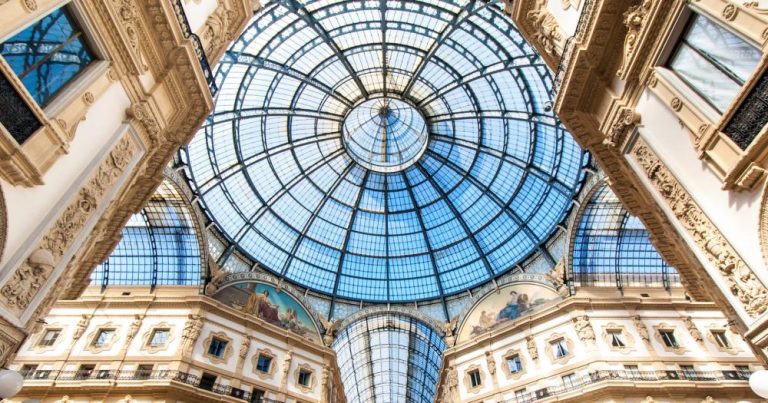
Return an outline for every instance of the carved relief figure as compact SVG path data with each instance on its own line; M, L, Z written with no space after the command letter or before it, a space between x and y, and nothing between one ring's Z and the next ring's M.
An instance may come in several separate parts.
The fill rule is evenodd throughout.
M536 344L533 336L529 335L526 339L526 345L530 356L531 356L532 360L537 360L538 358L538 352Z
M698 329L693 322L691 317L687 316L684 320L686 327L694 340L695 340L702 345L704 341L701 333Z
M494 358L492 352L488 351L485 352L486 361L488 368L488 370L491 375L491 376L495 375L496 369L496 363Z
M527 16L527 20L531 25L535 31L533 34L534 38L544 50L548 54L555 57L559 56L559 51L558 46L563 40L563 36L556 18L547 10L546 0L538 0L534 9L528 12Z
M577 334L582 341L590 345L594 345L596 337L593 329L587 315L583 315L577 317L573 319L574 324L574 328Z
M195 342L199 336L201 332L203 326L202 315L190 314L184 328L182 336L182 352L187 353L191 352Z
M459 316L454 316L449 322L445 322L442 329L444 333L446 343L449 347L455 345L456 340L454 331L455 331L458 322Z
M241 361L245 359L249 350L250 346L250 337L246 336L242 342L240 348L239 353L239 357Z
M646 326L644 325L640 316L634 316L634 321L635 327L636 327L641 339L647 344L650 344L650 340L648 331Z
M320 317L321 324L325 330L323 337L323 342L326 346L330 346L333 342L337 328L341 324L340 320L333 321L331 320L326 320Z
M140 315L135 315L134 319L129 328L127 336L127 341L125 345L127 346L132 340L135 336L141 326L142 320L142 316Z
M78 322L74 333L72 337L73 337L73 341L78 340L83 334L88 326L89 323L91 319L92 315L86 315L84 314Z
M443 396L443 401L447 403L454 402L458 386L458 375L456 370L453 366L449 366L446 372L446 379Z

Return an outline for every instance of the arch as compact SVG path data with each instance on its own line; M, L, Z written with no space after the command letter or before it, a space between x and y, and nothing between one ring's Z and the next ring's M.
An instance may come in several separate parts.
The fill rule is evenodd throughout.
M212 297L218 301L241 310L246 313L254 315L271 324L280 327L317 343L321 343L320 330L317 320L312 311L301 299L292 294L278 284L270 281L261 281L253 279L246 279L239 281L230 282L224 287L220 287Z
M459 316L463 319L457 329L457 342L460 343L480 334L502 327L521 316L530 314L553 301L558 301L563 298L550 283L542 278L537 278L531 275L525 275L515 281L511 281L473 299L473 303Z
M189 203L177 184L166 176L141 211L133 215L122 230L122 238L115 249L106 260L95 269L91 276L92 283L105 287L111 285L147 285L153 288L158 285L201 285L202 279L206 272L205 245L199 221Z
M661 287L668 288L681 286L677 271L663 260L649 240L647 230L638 218L630 214L608 185L606 180L599 180L589 191L576 217L569 241L568 280L574 286L631 288L636 287Z
M348 403L369 402L373 396L384 401L401 401L431 403L435 398L443 352L446 346L438 331L431 325L415 318L410 314L383 310L376 312L368 312L340 329L332 346L336 353Z

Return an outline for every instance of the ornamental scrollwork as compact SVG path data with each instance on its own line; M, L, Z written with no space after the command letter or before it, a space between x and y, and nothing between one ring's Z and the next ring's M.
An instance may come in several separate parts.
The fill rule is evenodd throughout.
M38 246L17 269L10 278L0 290L0 295L4 296L4 303L13 311L18 314L26 309L42 287L47 283L58 261L62 258L86 223L97 209L99 200L116 181L128 165L136 150L136 146L128 136L121 139L86 185L78 193L74 201L66 208L47 235L43 238Z
M768 307L768 291L742 259L683 187L643 140L638 140L632 152L650 181L660 195L664 199L674 215L693 239L696 245L704 251L708 260L715 266L722 277L726 282L730 291L741 303L749 316L755 318L765 312Z
M623 23L627 28L628 31L625 37L622 64L616 75L622 79L626 79L629 73L631 62L635 56L637 48L643 29L647 22L653 4L653 0L643 0L640 4L630 7L623 15Z

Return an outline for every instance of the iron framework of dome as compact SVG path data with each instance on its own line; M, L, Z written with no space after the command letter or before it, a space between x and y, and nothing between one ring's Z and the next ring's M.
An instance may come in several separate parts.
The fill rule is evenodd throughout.
M313 1L282 0L267 2L221 60L216 74L219 91L213 113L181 156L189 179L215 229L237 250L274 274L321 293L353 300L400 302L433 299L455 294L508 272L541 247L566 215L584 177L581 169L588 159L548 107L553 89L549 70L503 13L501 3L478 1L345 0Z

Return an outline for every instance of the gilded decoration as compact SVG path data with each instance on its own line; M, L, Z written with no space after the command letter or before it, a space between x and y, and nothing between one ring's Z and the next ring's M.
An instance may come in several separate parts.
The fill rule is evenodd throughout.
M167 351L171 343L175 337L174 326L166 322L161 322L154 325L147 331L143 333L142 338L141 350L150 354L154 354L163 351ZM152 337L156 330L168 330L168 335L166 341L161 345L152 346Z
M523 376L527 372L528 363L520 349L509 349L503 356L505 361L502 366L506 379L516 380ZM521 369L516 372L512 372L509 365L508 361L516 355L520 361L521 365Z
M124 136L116 145L85 186L81 189L73 202L65 209L49 232L40 242L37 248L16 270L0 291L5 305L15 314L20 315L30 304L39 291L48 281L57 263L70 247L79 233L97 209L98 202L114 184L129 164L137 149L130 136Z
M314 390L316 383L316 377L313 369L307 364L303 363L298 365L295 371L294 376L295 381L296 385L302 392L306 393L310 393ZM305 372L309 373L309 382L308 386L302 385L299 381L299 377L301 372Z
M204 340L202 344L203 350L203 356L207 358L212 364L226 364L233 353L232 340L223 332L210 332L208 336ZM226 342L226 345L222 356L217 356L209 353L211 342L215 339L213 338Z
M253 372L255 374L260 378L264 380L269 380L274 379L274 375L276 371L276 355L270 350L266 348L262 349L258 349L252 357L251 359ZM266 356L272 358L267 372L259 371L257 367L259 356Z
M682 354L687 351L683 344L679 339L679 335L677 331L675 326L664 323L660 323L660 324L653 326L654 330L654 337L661 346L665 351L672 352L678 354ZM676 346L668 346L664 341L662 337L662 331L667 331L672 332L676 342Z
M87 337L87 344L84 348L88 351L95 354L110 350L115 343L119 338L120 327L111 322L107 322L96 327ZM97 339L102 331L110 331L111 330L112 332L108 339L102 344L96 346Z
M632 151L638 163L645 173L652 185L667 204L676 218L687 231L697 246L701 248L710 262L716 267L731 293L739 300L750 317L755 318L765 312L768 307L768 291L697 204L667 168L650 148L642 139L638 139Z
M574 346L573 342L562 333L554 333L548 337L545 342L545 351L550 360L551 364L565 364L574 356L573 352ZM562 340L565 345L567 351L563 356L557 357L555 349L552 345L559 340Z
M604 324L602 335L604 341L609 348L613 351L619 352L623 354L626 354L634 350L635 344L635 339L627 330L625 326L613 323ZM618 333L624 345L622 346L615 346L613 343L612 333Z
M463 380L466 390L470 393L474 394L479 393L485 384L486 380L486 375L479 364L472 364L464 371L464 375ZM478 371L480 382L476 386L472 386L470 374L474 371Z

